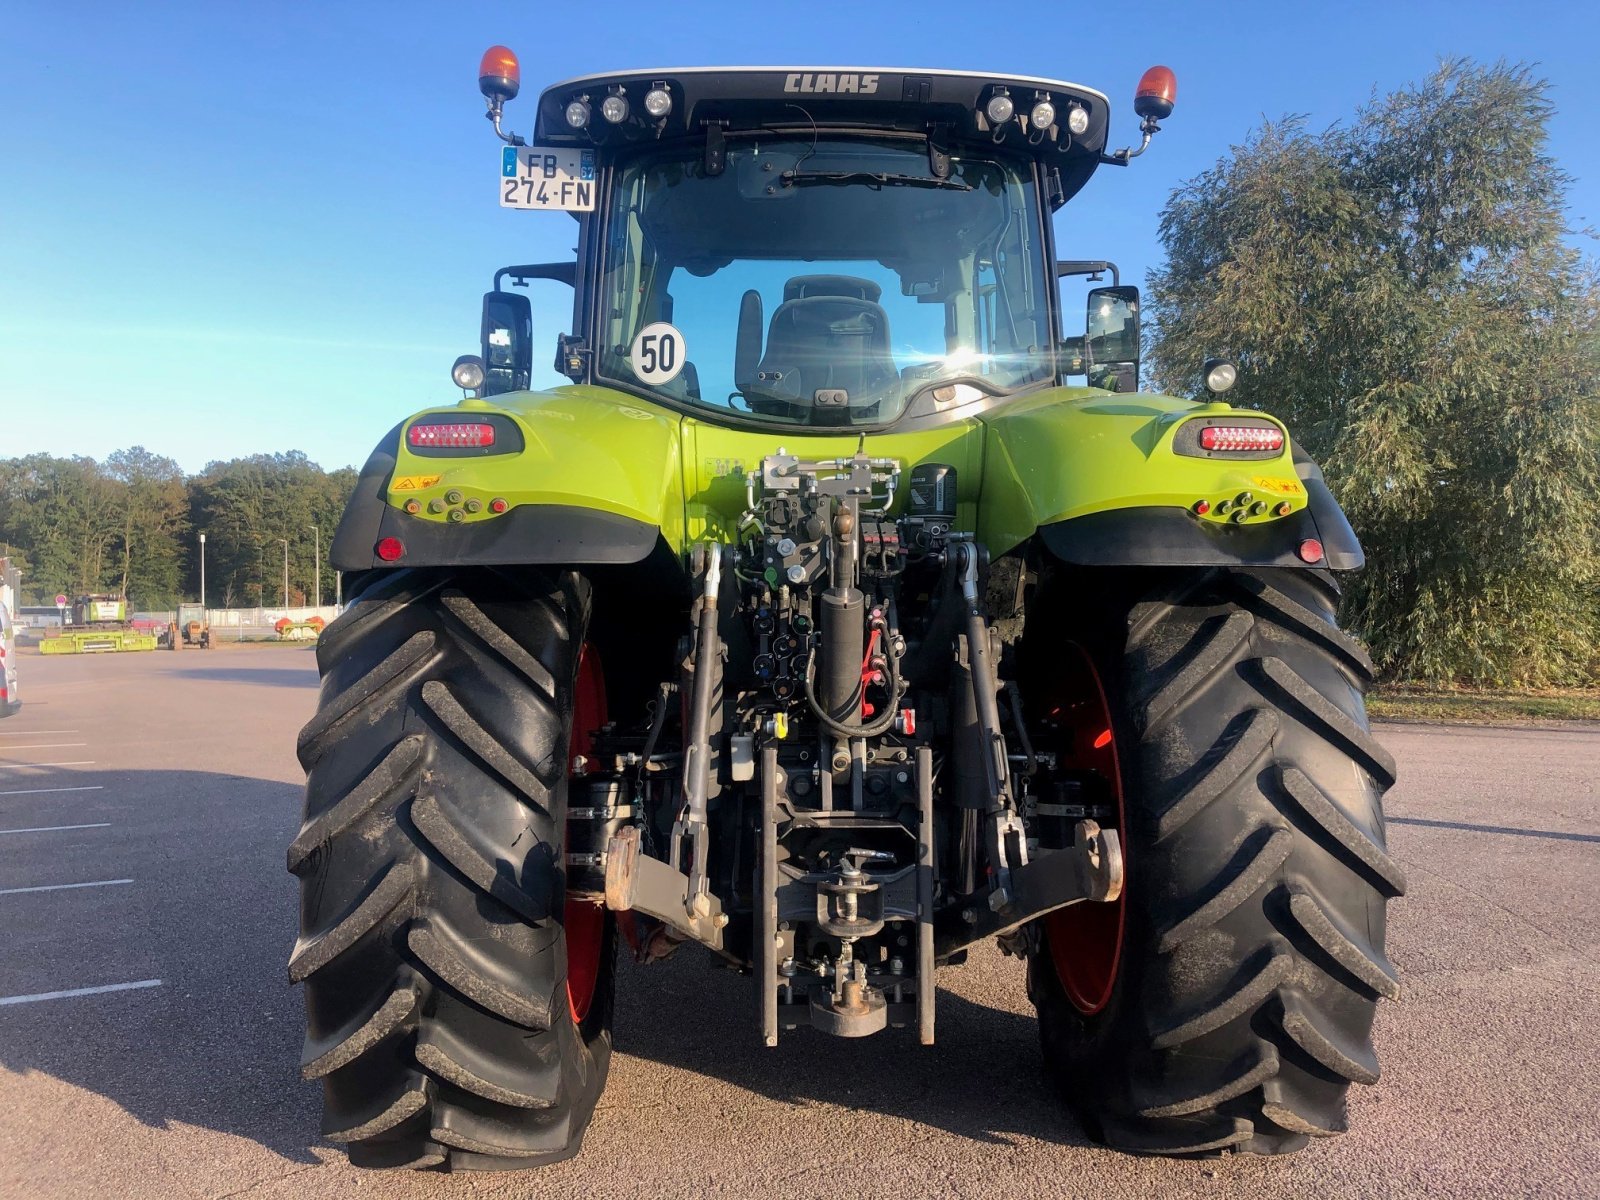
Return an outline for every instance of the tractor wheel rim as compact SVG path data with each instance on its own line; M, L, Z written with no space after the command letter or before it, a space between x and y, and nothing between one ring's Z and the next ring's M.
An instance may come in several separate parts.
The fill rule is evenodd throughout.
M1058 981L1069 1001L1083 1015L1095 1015L1108 1004L1116 983L1125 931L1127 882L1117 900L1107 903L1084 902L1056 912L1045 918L1045 936ZM1081 645L1071 644L1073 672L1060 712L1073 718L1063 731L1071 738L1072 764L1097 770L1108 778L1115 802L1126 872L1127 829L1121 772L1111 711L1102 681L1090 655Z
M593 1001L600 973L606 915L603 905L569 896L566 900L564 914L564 937L567 953L567 995L574 1024L581 1024L587 1017ZM592 753L590 732L607 723L607 705L604 679L598 655L590 643L585 643L580 652L574 698L569 754L569 803L572 784L577 780L570 775L571 764L577 756L589 757Z

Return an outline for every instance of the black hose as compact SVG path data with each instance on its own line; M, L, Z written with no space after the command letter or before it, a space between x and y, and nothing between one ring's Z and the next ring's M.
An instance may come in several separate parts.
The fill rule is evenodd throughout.
M1037 762L1034 750L1025 727L1019 692L1015 681L1009 681L1003 687L1007 693L1018 739L1027 759L1026 774L1031 777L1037 772Z
M649 762L664 726L669 709L671 697L677 686L670 681L663 681L659 686L656 708L641 756L644 769L648 769Z
M891 646L886 659L890 699L883 713L869 724L858 726L839 721L826 712L816 698L814 685L815 673L815 648L813 647L807 659L804 683L806 697L812 710L822 724L832 732L846 738L862 738L879 736L889 731L896 717L900 695L900 678L897 658ZM864 689L864 683L857 695Z

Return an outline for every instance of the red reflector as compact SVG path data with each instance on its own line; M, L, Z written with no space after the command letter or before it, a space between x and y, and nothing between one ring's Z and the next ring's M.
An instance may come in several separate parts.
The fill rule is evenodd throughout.
M1215 452L1243 451L1250 452L1281 450L1284 443L1284 434L1280 429L1267 427L1250 427L1208 426L1200 429L1200 444L1202 449Z
M1324 549L1322 543L1316 539L1306 539L1299 544L1298 553L1302 560L1308 563L1316 563L1322 561L1324 556Z
M493 425L486 423L420 423L412 425L407 434L409 446L420 448L476 448L492 446L495 440L495 430Z
M405 550L403 543L400 539L392 536L380 539L375 546L375 552L378 558L386 562L394 562L403 557Z

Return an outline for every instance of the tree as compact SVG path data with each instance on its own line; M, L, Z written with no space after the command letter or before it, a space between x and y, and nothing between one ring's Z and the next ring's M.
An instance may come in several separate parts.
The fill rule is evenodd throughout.
M1345 619L1367 638L1380 665L1400 678L1537 685L1596 681L1600 638L1600 288L1594 268L1565 241L1564 203L1568 180L1547 151L1548 87L1524 68L1451 61L1419 84L1369 102L1350 123L1312 134L1298 117L1267 124L1210 169L1174 191L1161 220L1167 262L1150 276L1155 372L1167 388L1193 388L1206 356L1229 356L1241 366L1233 404L1272 410L1319 462L1367 548L1368 569L1348 579Z
M328 473L297 451L210 464L200 476L186 479L176 462L137 446L115 452L102 465L87 457L57 458L43 453L0 462L0 552L26 557L25 591L38 601L58 593L123 591L142 609L167 609L183 596L199 596L199 549L195 531L208 533L208 592L226 606L275 602L281 591L281 571L269 568L263 545L279 551L278 538L289 540L291 553L290 599L308 600L316 576L314 524L321 532L325 585L332 585L332 572L326 561L333 533L358 476L349 467Z
M179 540L187 525L188 497L184 474L176 462L138 446L115 452L106 459L105 468L110 478L121 485L115 504L119 512L120 574L116 590L135 599L142 609L156 609L174 606L179 598L183 554Z
M346 468L328 474L299 451L210 463L190 484L190 526L208 532L208 584L229 604L274 604L282 594L280 537L290 542L290 602L308 600L316 574L314 525L320 529L325 584L331 584L332 572L326 560L336 525L356 481L356 472ZM191 579L194 590L198 589L198 565Z

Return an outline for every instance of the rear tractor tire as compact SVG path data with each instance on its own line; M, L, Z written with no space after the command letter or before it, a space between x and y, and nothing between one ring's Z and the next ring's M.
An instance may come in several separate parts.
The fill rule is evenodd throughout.
M1394 762L1369 733L1362 697L1373 670L1362 648L1334 625L1337 586L1322 572L1187 571L1154 592L1068 627L1039 657L1044 674L1063 662L1084 624L1096 635L1087 654L1104 686L1101 726L1115 730L1127 876L1124 909L1113 922L1081 905L1047 918L1029 962L1029 988L1038 1011L1046 1067L1092 1137L1126 1151L1167 1154L1218 1152L1287 1153L1346 1128L1346 1089L1379 1079L1371 1032L1377 1001L1399 998L1397 972L1384 956L1385 904L1405 891L1404 874L1387 854L1380 796L1394 782Z
M609 917L565 897L563 840L575 684L589 611L588 584L573 573L467 569L375 573L363 580L347 611L320 637L317 652L323 677L319 711L299 737L299 755L308 775L304 825L288 851L288 867L301 881L301 934L288 967L291 981L305 983L307 1022L302 1074L324 1082L324 1135L346 1145L353 1165L372 1167L517 1169L558 1161L576 1153L605 1081L610 1057L614 935Z

